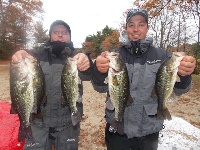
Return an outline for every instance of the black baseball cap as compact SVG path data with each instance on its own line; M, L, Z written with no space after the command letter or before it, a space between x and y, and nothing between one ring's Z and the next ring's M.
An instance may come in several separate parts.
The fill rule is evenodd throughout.
M141 8L137 9L133 9L128 12L126 20L126 23L128 23L128 22L132 16L139 15L143 16L145 19L148 25L148 15L147 11Z
M71 38L71 30L69 25L65 22L61 20L58 20L54 21L50 26L49 35L50 37L53 27L57 25L61 25L65 26L68 31L70 35Z

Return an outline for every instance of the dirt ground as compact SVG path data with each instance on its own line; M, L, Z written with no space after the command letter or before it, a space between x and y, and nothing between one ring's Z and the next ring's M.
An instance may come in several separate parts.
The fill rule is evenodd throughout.
M81 130L79 138L79 150L86 150L90 149L95 150L95 149L100 150L106 150L104 139L104 130L105 122L104 118L105 100L106 95L96 92L92 87L91 83L88 81L83 83L84 89L83 99L84 109L84 113L83 120L81 123ZM200 81L200 75L194 75L193 78L194 80L192 89L188 93L178 97L176 101L167 104L170 111L173 116L181 117L182 118L196 127L200 129ZM0 101L10 101L9 88L9 61L0 61Z

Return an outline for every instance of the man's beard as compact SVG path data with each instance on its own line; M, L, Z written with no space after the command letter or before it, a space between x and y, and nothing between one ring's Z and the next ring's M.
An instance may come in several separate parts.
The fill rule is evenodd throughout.
M71 56L73 53L74 49L73 44L72 42L68 43L59 41L52 41L53 42L50 42L51 47L52 45L52 54L56 55L56 57L69 56Z

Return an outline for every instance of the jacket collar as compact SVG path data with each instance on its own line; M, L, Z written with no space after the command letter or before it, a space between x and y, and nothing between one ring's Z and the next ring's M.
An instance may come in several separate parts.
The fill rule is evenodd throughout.
M140 54L140 55L147 51L150 46L151 46L153 42L153 38L149 37L147 37L147 38L143 40L133 41L129 41L128 36L125 30L124 30L120 33L119 42L121 46L126 48L131 54Z

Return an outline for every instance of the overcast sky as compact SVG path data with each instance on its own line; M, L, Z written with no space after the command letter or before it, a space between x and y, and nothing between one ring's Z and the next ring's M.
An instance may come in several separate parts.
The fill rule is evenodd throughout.
M102 31L103 28L107 25L112 28L117 29L119 28L119 23L121 23L121 18L126 10L132 8L133 4L132 5L133 0L78 0L42 0L43 2L43 7L46 13L45 12L44 19L44 27L48 30L51 23L56 20L62 20L69 24L72 31L72 40L76 48L81 48L86 36L94 34L98 33L96 32L98 31Z

